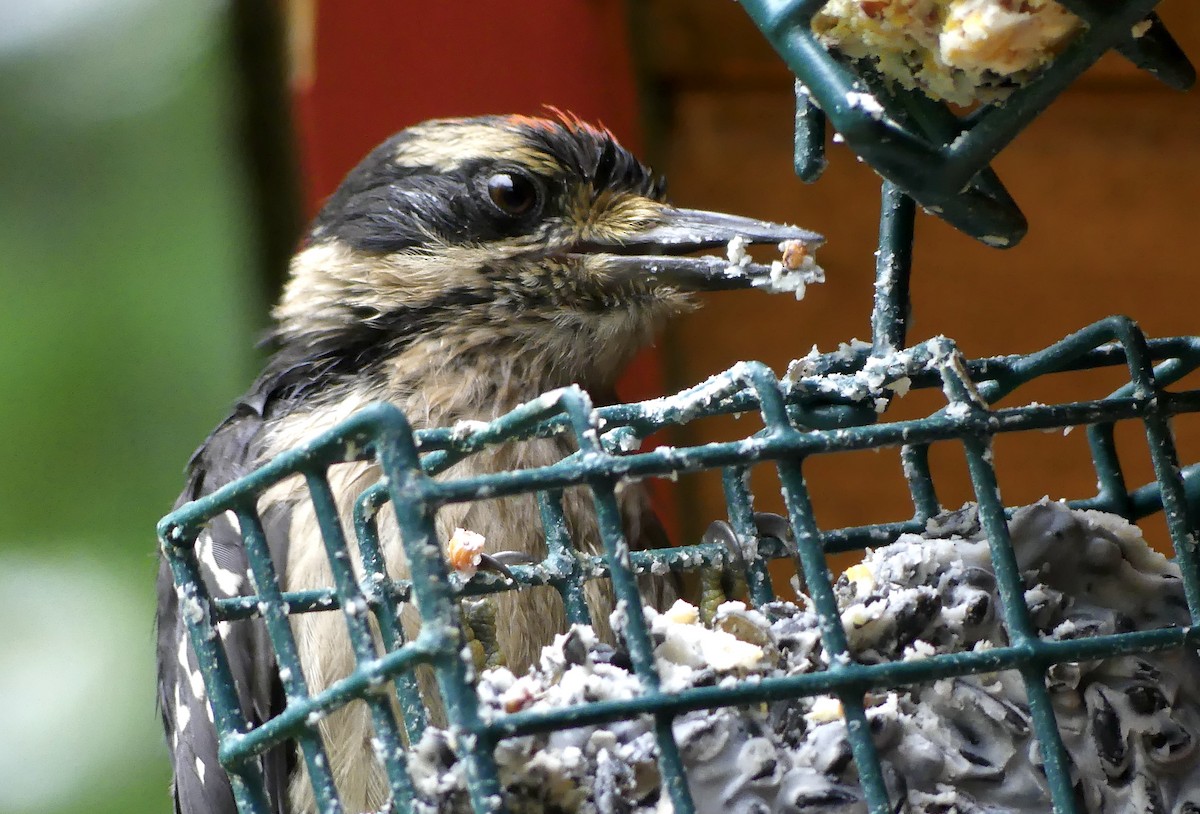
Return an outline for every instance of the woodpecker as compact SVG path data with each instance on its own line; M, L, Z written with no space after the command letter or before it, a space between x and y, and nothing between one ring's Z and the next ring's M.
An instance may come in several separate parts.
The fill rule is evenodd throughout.
M462 420L490 420L549 389L578 383L599 401L610 400L620 372L667 318L693 307L692 292L747 287L770 279L771 268L741 258L733 267L724 257L685 255L737 243L821 242L820 236L800 228L668 205L663 182L604 130L559 112L549 118L501 116L431 121L406 129L379 145L352 171L320 211L292 264L269 339L274 353L247 393L192 457L180 504L202 497L376 401L398 405L416 428L447 426ZM173 796L177 814L223 814L236 811L228 778L217 759L217 735L165 561L159 572L157 620L158 699L173 766ZM333 581L304 482L296 477L271 487L259 498L259 511L285 591L324 587ZM320 727L344 811L376 811L387 799L387 781L369 746L373 734L366 706L357 701L323 719ZM439 540L461 527L484 536L489 552L510 551L539 559L546 554L535 498L529 495L443 507L435 518ZM223 623L220 630L244 712L253 724L270 719L285 707L278 669L261 620ZM513 671L524 671L566 622L560 601L549 588L497 594L498 643ZM305 613L290 617L309 691L319 692L354 668L344 622L337 613ZM221 516L195 542L206 585L217 598L253 594L237 522ZM275 814L311 814L316 805L295 746L284 744L261 758L269 798ZM488 449L461 461L444 478L552 464L575 450L567 439L550 438ZM667 545L640 486L625 484L618 494L632 547ZM373 462L331 466L328 479L347 523L355 499L380 476ZM567 490L563 507L575 546L588 553L600 549L596 520L586 491ZM379 526L392 577L408 575L393 515L382 513ZM606 637L611 598L597 580L587 596L599 634ZM648 603L669 602L670 586L660 580L646 586Z

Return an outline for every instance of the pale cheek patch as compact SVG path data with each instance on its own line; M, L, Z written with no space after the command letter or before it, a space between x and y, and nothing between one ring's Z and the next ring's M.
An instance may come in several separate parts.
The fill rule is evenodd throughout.
M282 298L274 313L275 319L295 330L336 330L370 313L383 314L401 306L416 307L438 299L453 289L476 290L486 294L489 283L479 270L491 264L529 251L529 241L515 240L491 242L487 247L470 245L450 246L437 244L430 236L431 252L402 251L387 255L375 255L358 252L337 241L310 246L293 259L290 278Z

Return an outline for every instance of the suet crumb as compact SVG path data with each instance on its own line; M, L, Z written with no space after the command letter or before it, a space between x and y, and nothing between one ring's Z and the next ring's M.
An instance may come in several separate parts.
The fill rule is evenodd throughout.
M749 243L743 235L736 235L729 240L727 247L727 258L731 268L739 268L748 265L751 259L747 251Z

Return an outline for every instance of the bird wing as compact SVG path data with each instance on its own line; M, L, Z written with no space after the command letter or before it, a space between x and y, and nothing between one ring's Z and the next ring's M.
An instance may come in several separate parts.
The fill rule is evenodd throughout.
M173 769L173 791L176 814L237 814L229 778L218 761L218 743L211 710L165 558L161 559L158 578L157 637L158 700ZM213 432L188 463L189 481L176 506L201 497L250 472L255 467L264 423L262 404L244 403ZM220 631L242 710L252 727L283 710L284 698L273 651L262 620L255 618L222 625ZM195 541L198 560L210 596L220 598L252 594L247 575L247 557L239 530L227 515L214 519ZM261 759L272 814L285 814L287 783L295 753L285 744L268 751ZM261 519L275 562L285 562L290 507L278 503L264 510Z

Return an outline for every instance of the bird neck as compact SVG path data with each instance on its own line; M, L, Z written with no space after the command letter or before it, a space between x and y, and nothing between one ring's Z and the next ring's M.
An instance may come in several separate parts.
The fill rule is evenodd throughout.
M416 428L447 426L461 420L491 420L546 391L576 383L593 394L608 394L634 354L651 340L662 315L637 309L615 311L604 318L558 314L552 320L510 319L497 324L477 324L469 319L416 335L388 331L386 325L276 334L278 349L247 398L260 400L275 420L305 428L301 432L312 434L327 429L369 403L387 401L402 409Z
M522 331L511 325L504 334L469 332L463 335L444 335L409 345L381 365L378 381L384 398L400 406L417 426L443 426L462 420L491 420L549 390L575 384L594 393L608 393L634 354L652 338L651 326L632 318L628 327L609 336L614 326L598 332L594 326L579 324L572 331L544 327Z

